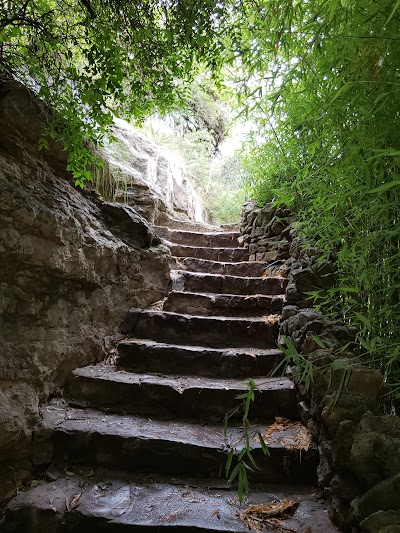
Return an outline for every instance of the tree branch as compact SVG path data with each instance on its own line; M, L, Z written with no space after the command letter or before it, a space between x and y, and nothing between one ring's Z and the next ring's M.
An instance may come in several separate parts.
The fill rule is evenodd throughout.
M96 16L96 15L90 3L90 0L80 0L81 4L86 8L92 18L95 18Z

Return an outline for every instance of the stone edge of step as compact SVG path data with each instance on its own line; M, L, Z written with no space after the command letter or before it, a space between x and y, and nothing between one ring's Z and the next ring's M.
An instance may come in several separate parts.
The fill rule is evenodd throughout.
M296 526L302 530L310 526L313 530L328 533L337 533L337 529L331 525L323 507L310 488L287 485L259 486L242 505L238 503L234 489L226 487L213 487L214 480L204 480L203 485L194 485L191 480L181 479L179 483L167 483L162 479L150 482L134 475L129 482L123 472L109 472L96 469L91 479L80 475L70 477L60 474L51 482L40 482L37 486L19 494L9 505L7 511L9 518L14 518L17 522L25 519L25 512L31 514L34 509L39 513L52 511L59 520L63 520L70 507L74 509L75 517L79 515L96 520L123 522L133 527L152 526L156 528L161 526L182 527L199 531L210 531L245 532L249 529L238 520L237 514L249 505L268 502L274 499L282 500L288 498L300 502L294 517L299 521L294 523L290 520L284 524ZM111 512L115 507L116 496L123 494L131 495L134 490L134 498L144 494L154 510L149 516L147 509L143 510L129 504L127 508L123 507L119 513ZM108 487L104 495L101 491L103 486ZM103 504L99 507L99 495ZM72 505L79 494L79 500ZM316 520L318 529L314 528Z
M170 387L180 393L186 390L194 389L225 390L232 390L239 393L245 393L248 389L245 380L238 378L234 379L212 378L207 377L167 375L152 373L141 373L129 372L110 366L99 364L75 369L72 373L73 377L81 378L96 379L140 386L143 385ZM294 382L288 378L278 377L258 377L254 379L260 393L269 391L284 390L288 390L292 391L294 388Z

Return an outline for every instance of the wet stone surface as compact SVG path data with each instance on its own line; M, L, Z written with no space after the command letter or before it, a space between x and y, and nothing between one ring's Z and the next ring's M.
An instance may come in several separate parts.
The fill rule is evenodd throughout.
M121 327L122 332L140 338L150 338L157 341L220 347L235 347L276 348L276 343L278 328L278 322L277 318L271 320L267 317L262 319L258 318L224 317L213 317L193 316L176 313L144 310L131 308L125 317Z
M266 295L270 295L283 294L287 283L286 279L282 277L248 277L201 273L175 270L171 272L173 283L173 288L178 287L191 292L216 293L240 295L251 295L255 294Z
M276 233L281 221L271 220L272 240L261 238L263 253L261 258L231 229L211 233L194 225L176 230L157 227L156 231L171 250L173 270L169 296L145 309L132 308L126 315L120 330L126 335L108 363L77 369L72 373L62 399L52 401L42 409L42 433L52 438L53 465L47 476L50 482L38 485L14 499L7 509L6 533L22 531L51 533L136 530L211 531L245 532L249 530L237 514L251 504L281 503L286 497L299 503L294 515L282 516L284 529L297 533L333 533L337 531L331 524L322 504L313 493L319 456L310 434L299 420L299 408L293 382L285 377L266 378L282 359L277 343L280 315L285 299L286 282L283 260L288 248ZM226 461L232 449L240 453L246 441L242 425L243 394L248 390L247 380L251 375L258 389L249 414L251 423L248 429L249 448L258 468L248 472L252 493L241 506L238 502L236 488L224 482ZM268 447L269 455L263 452L259 434ZM228 412L233 413L225 429L223 419Z
M3 529L4 533L15 533L22 524L32 533L43 533L37 526L39 516L47 513L49 528L46 532L53 533L62 520L65 525L63 531L88 532L88 527L108 531L117 531L160 527L177 531L211 531L244 532L249 530L239 520L238 513L252 504L281 500L287 497L300 502L294 516L282 522L286 528L294 528L299 533L306 533L308 527L315 533L337 533L336 529L331 524L318 498L307 488L287 486L260 486L242 504L238 502L235 491L220 483L206 479L193 484L193 480L176 479L172 482L157 476L146 477L131 475L128 480L124 474L116 474L114 478L101 471L93 472L88 476L59 477L50 483L42 483L28 493L24 493L17 497L7 511L7 521Z
M218 348L162 343L140 339L127 339L118 344L118 367L137 372L159 372L169 374L200 376L207 377L244 378L257 375L267 375L282 358L282 351L273 349L239 348Z
M210 274L231 275L235 276L258 277L262 277L267 270L269 264L266 262L247 261L235 262L227 262L189 257L172 257L171 262L171 268L179 270L186 270L194 272L202 272Z
M176 244L170 244L169 247L172 255L178 257L186 257L203 259L213 261L231 262L244 261L248 260L249 256L248 251L242 248L205 248L188 246Z
M204 378L200 377L147 374L139 374L127 372L103 365L97 365L75 370L67 388L67 399L74 404L99 407L120 412L183 418L192 418L223 419L226 413L237 406L237 395L247 391L246 383L241 379ZM255 378L258 389L250 412L252 416L268 418L276 416L296 417L297 405L293 382L284 378Z
M178 313L187 313L192 315L213 316L232 316L255 317L259 318L272 313L281 313L284 300L283 295L264 295L258 294L247 296L243 295L225 294L207 294L203 293L185 292L180 290L170 292L163 306L163 310Z
M218 248L224 247L225 248L234 248L238 247L238 242L239 232L196 232L192 231L176 230L165 227L156 226L154 229L158 236L176 244L180 244L192 246Z
M147 471L156 469L162 473L193 475L207 475L222 479L228 452L231 447L241 450L243 446L243 436L239 422L231 422L225 436L224 423L212 423L202 420L169 420L139 416L104 413L95 409L74 408L55 402L42 409L44 427L53 433L53 440L56 461L60 464L90 464L125 469L131 471ZM267 434L272 422L260 421L249 429L251 447L259 468L250 476L254 479L276 481L290 480L295 483L313 482L315 476L317 453L312 445L308 450L294 449L291 443L297 441L304 430L300 427L285 428L274 433L268 440L270 457L264 456L258 437L258 433Z

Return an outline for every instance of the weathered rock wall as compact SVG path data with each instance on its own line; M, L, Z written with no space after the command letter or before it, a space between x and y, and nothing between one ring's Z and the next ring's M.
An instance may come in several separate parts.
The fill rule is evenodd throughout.
M116 140L105 147L102 152L111 170L112 194L114 200L133 206L142 216L152 223L158 225L166 225L172 220L192 221L206 223L208 219L208 215L183 164L170 152L155 143L124 120L116 119L113 134ZM110 183L105 183L106 187L110 188ZM111 181L109 176L106 181Z
M250 248L251 260L276 260L275 267L286 272L288 279L285 304L280 325L280 343L289 339L304 363L313 363L313 378L307 387L304 381L300 381L295 366L289 367L297 384L302 418L319 446L320 460L318 471L318 482L329 505L331 516L344 531L361 531L365 533L393 533L400 530L400 417L382 414L379 405L383 378L380 372L361 363L354 340L356 334L344 324L331 320L314 310L306 292L331 287L334 282L333 268L330 263L319 259L318 249L302 247L303 238L295 228L289 211L284 207L275 207L269 204L261 209L251 202L244 206L241 224L242 244ZM267 245L266 236L272 237L272 243Z
M27 467L36 461L31 447L32 435L38 416L38 404L62 384L70 370L89 362L102 359L118 334L121 319L130 307L145 307L165 295L169 279L169 253L145 221L132 207L100 202L94 194L83 194L72 186L65 172L65 154L55 146L42 154L37 152L38 141L46 111L23 87L16 84L3 82L0 87L0 468ZM3 485L0 489L0 496L10 488Z

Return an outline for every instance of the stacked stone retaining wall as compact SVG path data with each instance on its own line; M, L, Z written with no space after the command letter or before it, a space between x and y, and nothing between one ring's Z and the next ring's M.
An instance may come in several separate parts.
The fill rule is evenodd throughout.
M242 209L240 244L249 249L251 261L273 260L275 268L285 272L288 278L288 282L280 329L280 343L289 339L305 363L311 362L313 366L313 378L307 388L304 380L299 380L295 366L288 366L297 384L299 404L303 421L307 425L319 447L320 457L318 472L318 483L328 503L331 516L344 532L400 533L400 418L394 415L384 415L381 408L383 377L379 371L362 364L355 341L356 331L318 312L313 306L308 292L332 287L334 283L334 268L331 262L321 260L319 252L316 248L306 247L290 211L284 206L267 205L261 208L249 201ZM268 245L266 239L272 237L272 244Z

